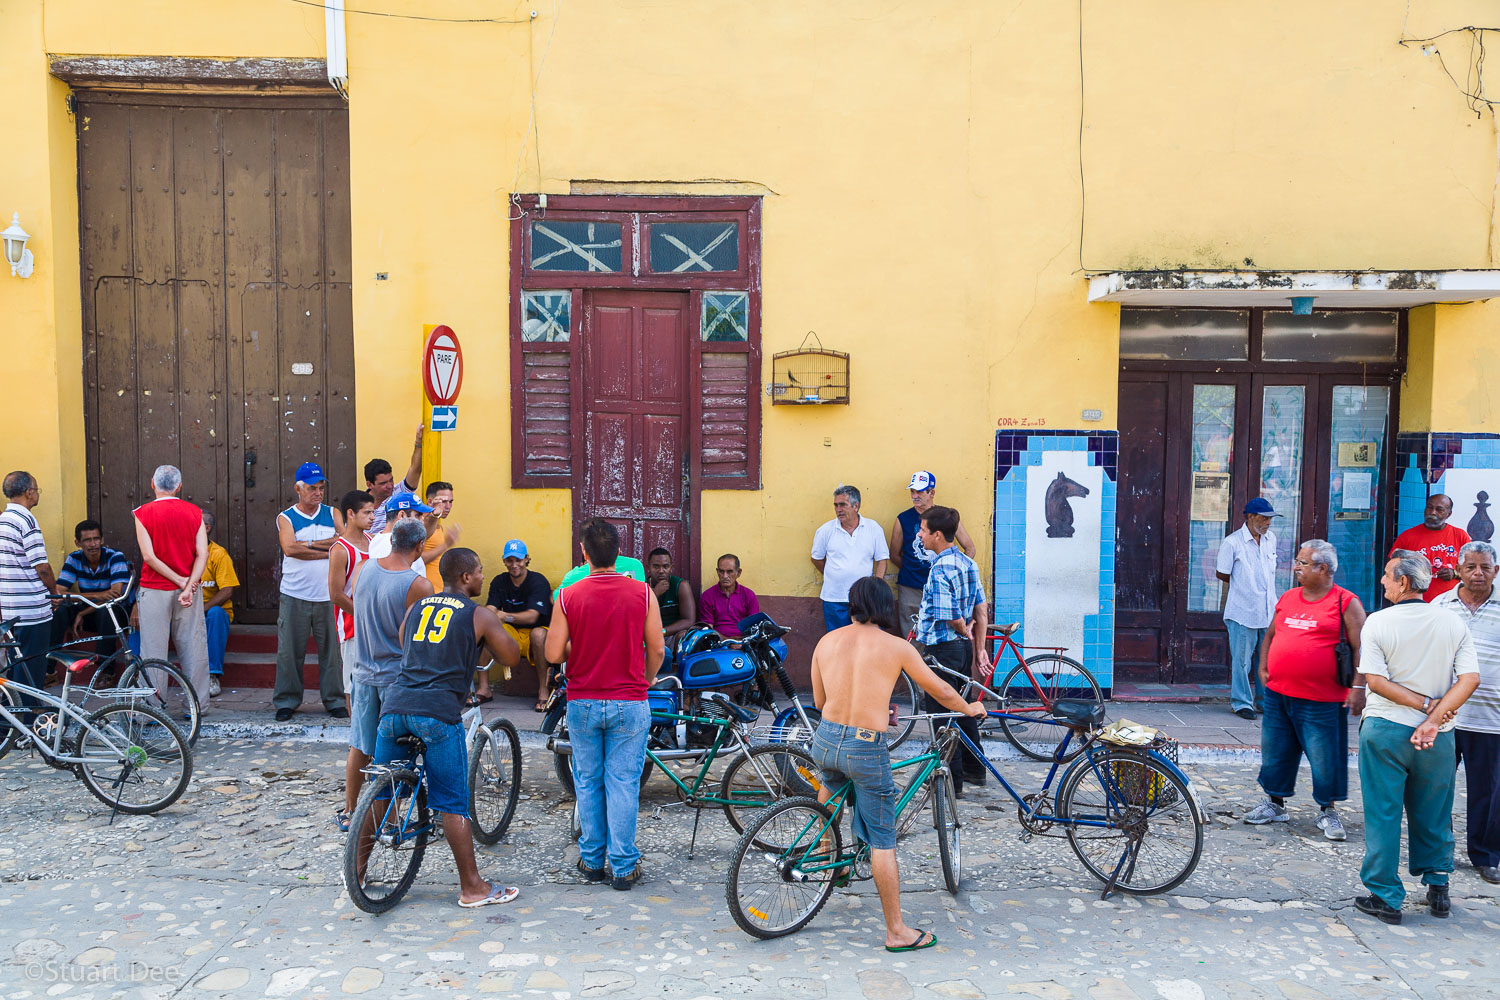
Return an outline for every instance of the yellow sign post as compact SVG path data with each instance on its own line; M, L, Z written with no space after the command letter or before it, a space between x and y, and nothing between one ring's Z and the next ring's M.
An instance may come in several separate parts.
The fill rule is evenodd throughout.
M432 431L432 416L433 404L427 393L425 374L422 378L422 422L426 430L423 436L422 463L422 490L428 484L441 479L442 447L442 439L443 435ZM432 332L439 324L424 324L422 335L422 346L420 350L423 366L426 362L426 346Z

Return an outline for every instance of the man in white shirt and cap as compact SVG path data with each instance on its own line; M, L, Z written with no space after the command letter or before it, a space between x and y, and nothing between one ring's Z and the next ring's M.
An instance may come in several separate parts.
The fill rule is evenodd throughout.
M1272 620L1277 599L1275 579L1277 540L1270 528L1272 518L1280 516L1266 498L1258 497L1246 503L1244 525L1224 539L1217 554L1216 576L1230 585L1223 612L1231 655L1231 710L1242 719L1253 720L1260 705L1260 685L1257 668L1260 642Z

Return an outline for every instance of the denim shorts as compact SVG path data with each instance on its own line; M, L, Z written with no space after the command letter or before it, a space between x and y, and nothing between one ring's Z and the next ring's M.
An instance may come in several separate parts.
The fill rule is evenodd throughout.
M811 746L811 756L821 766L823 780L835 790L851 779L856 789L852 829L856 837L875 849L895 849L897 840L895 826L899 791L894 781L884 732L840 725L824 719L820 722Z
M461 724L449 724L423 715L384 715L380 720L374 757L375 763L386 764L407 759L408 749L395 743L396 737L414 734L426 744L425 759L429 809L459 816L469 816L468 768L464 728Z
M374 756L385 688L356 681L349 690L351 707L349 745L370 758Z

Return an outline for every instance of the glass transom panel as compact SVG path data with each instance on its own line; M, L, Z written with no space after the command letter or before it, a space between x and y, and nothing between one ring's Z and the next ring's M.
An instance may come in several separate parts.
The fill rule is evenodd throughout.
M650 270L655 273L705 272L732 272L739 269L738 223L730 221L717 222L659 222L650 224Z
M610 222L536 220L531 223L531 270L538 271L617 273L622 268L622 225Z
M748 340L749 322L748 312L749 297L747 292L705 292L702 297L702 312L700 326L700 339L705 342L744 342Z
M1120 358L1128 360L1204 361L1247 361L1249 357L1249 312L1245 310L1168 308L1160 309L1125 309L1120 310Z
M1398 314L1391 312L1357 311L1345 312L1317 312L1304 316L1278 311L1265 313L1262 352L1263 360L1320 363L1390 363L1397 360L1398 344Z
M570 291L523 291L522 340L526 342L566 342L570 341L572 296Z

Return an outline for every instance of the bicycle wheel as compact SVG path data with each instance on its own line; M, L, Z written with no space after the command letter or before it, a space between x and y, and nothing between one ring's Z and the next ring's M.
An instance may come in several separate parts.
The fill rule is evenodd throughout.
M742 833L757 811L785 797L815 797L822 784L820 768L807 753L795 747L780 745L754 747L748 754L741 754L730 763L721 780L718 794L728 821L736 833Z
M822 865L843 855L840 830L826 806L812 798L786 798L762 810L751 822L737 843L726 883L726 898L732 917L743 931L758 938L769 939L792 933L806 925L826 903L835 886L840 870L832 868L803 873L798 867L804 856ZM819 834L826 828L832 847L832 853L818 850ZM768 849L759 845L765 843L785 845L777 849Z
M930 781L924 783L912 796L899 813L896 820L896 830L898 838L903 837L914 829L922 811L932 797L932 785Z
M4 757L15 745L20 735L20 731L7 720L0 718L0 758ZM7 687L0 685L0 704L13 715L18 711L19 706L15 698Z
M351 817L345 845L343 873L345 885L354 904L364 912L381 913L393 908L410 888L421 865L430 832L431 819L427 805L426 789L413 770L399 769L381 773L366 782Z
M937 771L928 783L936 786L933 796L933 817L938 839L939 854L945 885L951 893L958 893L961 876L961 847L956 798L948 771L944 768Z
M519 737L514 725L504 719L495 719L477 729L469 749L469 811L475 840L487 845L496 843L505 833L514 815L521 787L522 761Z
M1101 881L1128 892L1146 895L1170 891L1189 877L1202 855L1203 818L1192 790L1176 770L1150 754L1112 749L1094 755L1070 769L1059 791L1058 816L1065 827L1070 845L1088 870Z
M916 720L912 717L920 710L922 702L916 686L906 674L902 673L898 678L891 696L891 703L895 708L898 721L888 727L887 734L888 749L894 750L910 736L916 724Z
M1092 675L1081 663L1057 654L1039 654L1012 668L995 690L1002 700L998 707L1005 712L1049 720L1051 704L1061 698L1092 700L1103 705L1102 691ZM1066 727L1041 721L1004 717L999 720L1004 737L1026 756L1036 760L1050 761L1063 738L1069 731ZM1082 740L1075 740L1064 760L1072 760L1082 750Z
M143 702L109 704L88 716L89 727L78 727L78 756L84 760L76 766L78 775L90 792L117 811L133 814L152 814L173 804L187 788L193 771L192 753L183 731L161 711Z
M196 690L180 669L167 661L158 659L144 660L133 660L122 671L118 684L119 688L155 688L156 694L147 702L159 709L183 729L190 745L195 745L201 727L200 704Z

